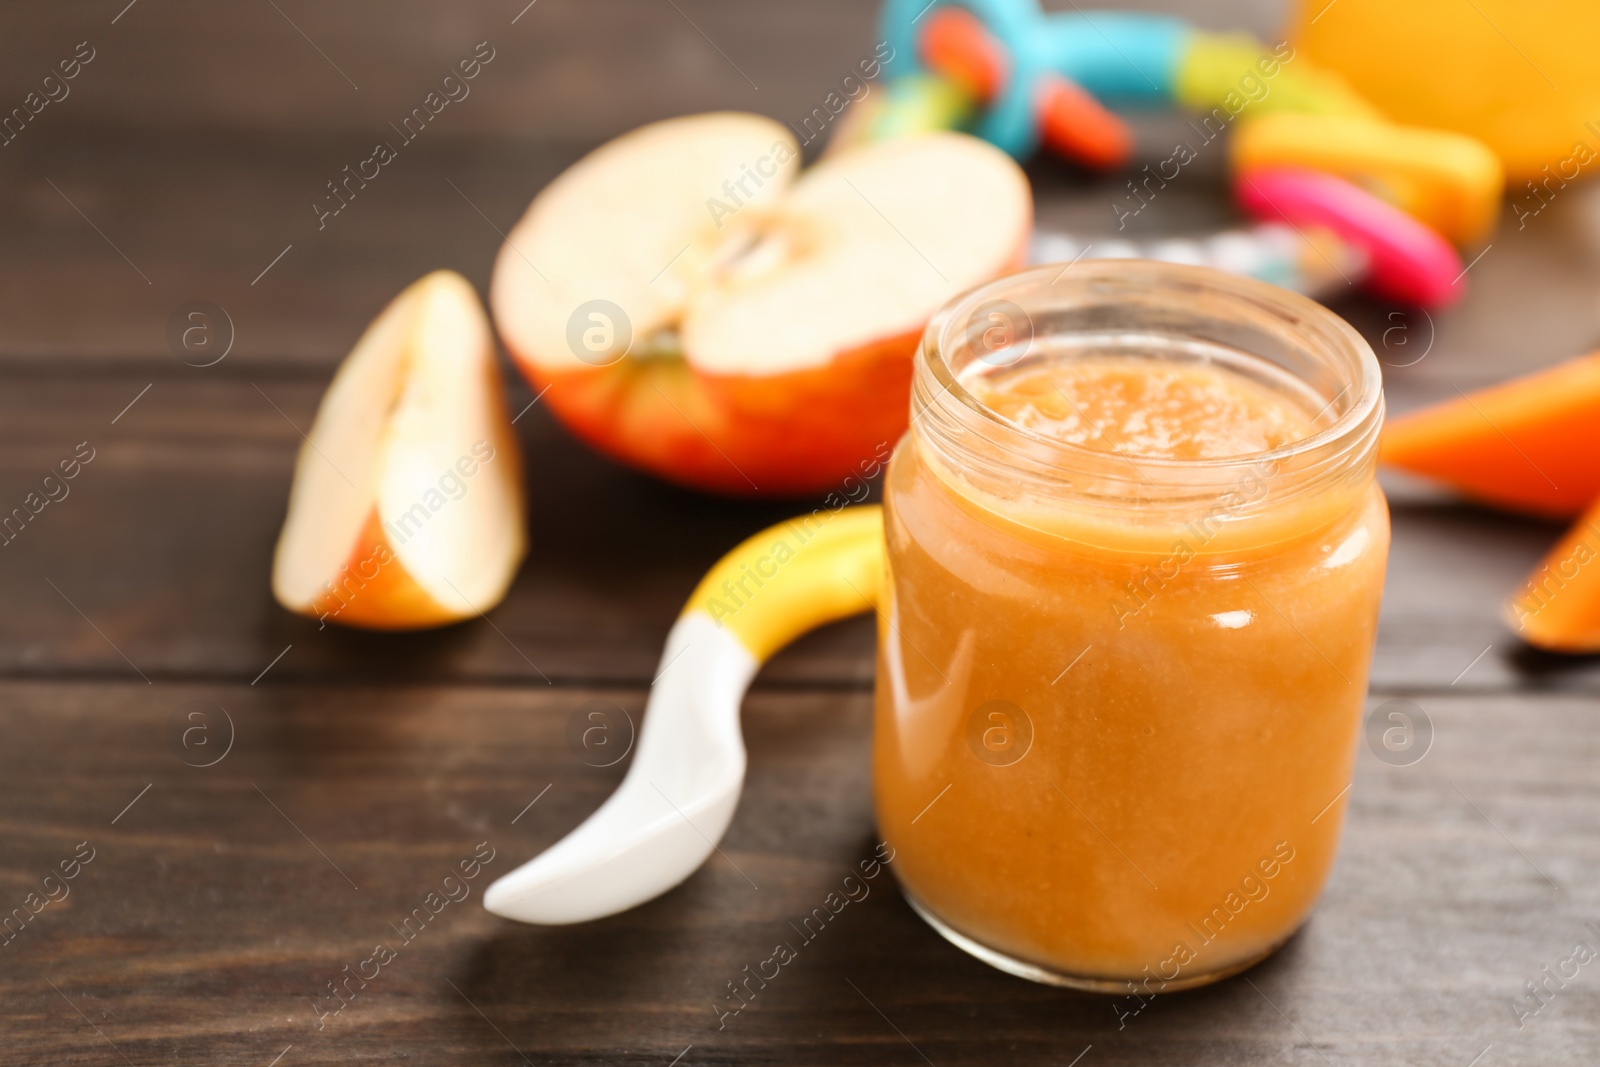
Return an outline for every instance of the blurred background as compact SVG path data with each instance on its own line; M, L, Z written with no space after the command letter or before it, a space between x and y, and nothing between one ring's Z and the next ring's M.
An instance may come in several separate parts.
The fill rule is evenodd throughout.
M874 45L878 5L850 0L793 3L722 0L472 0L451 4L251 0L240 4L99 0L73 5L12 5L0 14L0 107L13 108L84 41L95 54L60 101L52 102L0 150L1 316L9 357L123 359L165 351L165 318L183 300L207 298L227 307L239 331L231 361L331 365L385 300L428 269L450 266L483 287L499 240L540 187L585 150L643 122L689 112L731 107L798 123ZM1516 303L1526 317L1478 316L1470 299L1443 328L1442 342L1461 340L1456 370L1470 369L1474 352L1525 344L1552 358L1578 351L1594 339L1597 316L1574 317L1572 307L1593 305L1595 221L1582 190L1538 220L1544 229L1567 234L1530 253L1509 246L1483 265L1484 275L1539 276ZM312 206L345 165L353 165L482 41L495 55L461 102L452 103L351 206L319 232ZM1043 223L1092 235L1113 229L1107 203L1125 178L1091 179L1051 157L1032 164ZM1135 236L1208 231L1231 220L1218 153L1207 154L1172 193L1129 227ZM1204 28L1279 35L1288 5L1272 0L1099 4L1178 13ZM1164 157L1181 118L1155 115L1137 123L1141 158Z
M6 907L83 836L106 844L78 893L0 961L0 989L45 1062L115 1062L102 1036L141 1062L260 1062L294 1041L293 1062L394 1062L397 1033L439 1062L521 1062L507 1052L664 1064L715 1028L706 1004L785 920L810 908L859 854L871 819L868 757L874 622L865 617L807 636L765 668L751 702L753 784L727 847L770 888L751 903L731 870L709 868L695 887L595 930L508 928L470 905L341 1039L314 1046L307 996L354 957L337 946L408 910L437 869L492 833L509 866L542 849L601 802L625 769L583 766L563 742L568 713L596 695L642 709L666 632L694 581L729 545L797 509L792 502L715 502L622 469L579 446L537 406L516 427L527 455L532 551L508 599L483 621L416 636L322 630L272 603L267 578L297 450L333 370L384 303L427 271L451 267L485 290L496 249L538 190L589 149L644 122L694 111L739 108L798 123L874 48L879 5L871 0L236 0L95 0L0 7L0 496L10 508L80 439L100 449L93 466L7 553L0 584L0 719ZM1201 1044L1236 1063L1423 1062L1462 1067L1490 1040L1498 1064L1515 1038L1505 1002L1583 932L1596 859L1594 694L1600 661L1532 655L1501 623L1499 605L1560 534L1560 525L1492 512L1395 483L1396 536L1373 680L1374 697L1416 696L1438 721L1439 752L1404 774L1364 756L1342 871L1310 932L1256 976L1285 1012L1240 983L1168 1001L1122 1038L1107 1007L1014 982L949 950L889 892L735 1039L683 1062L846 1062L918 1062L885 1018L944 1062L1068 1062L1093 1040L1095 1063L1195 1062ZM1572 185L1522 228L1509 206L1459 305L1430 318L1352 293L1332 305L1362 329L1384 363L1391 410L1404 410L1590 350L1600 338L1600 200L1593 185ZM1041 225L1091 238L1112 233L1128 173L1096 176L1045 155L1029 162ZM1207 152L1128 226L1127 237L1205 234L1237 223L1221 152ZM314 204L481 44L493 53L469 88L320 229ZM224 702L239 724L239 747L209 778L174 760L163 734L172 711L196 695ZM1279 37L1288 6L1271 0L1097 0L1096 6L1177 13L1205 28ZM1576 989L1522 1041L1521 1063L1592 1061L1597 994ZM226 308L237 336L225 361L202 371L175 359L166 334L174 309L198 299ZM1182 118L1138 116L1135 166L1168 155ZM4 119L77 55L69 91L11 129ZM345 863L363 889L353 893L294 830ZM1509 20L1509 0L1461 0L1462 8ZM843 979L895 997L869 1009ZM534 398L507 367L513 412ZM1555 900L1528 853L1566 887Z

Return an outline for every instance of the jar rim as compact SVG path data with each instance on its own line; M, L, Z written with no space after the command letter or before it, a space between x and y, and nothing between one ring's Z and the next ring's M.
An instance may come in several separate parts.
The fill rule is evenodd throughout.
M917 355L911 422L949 396L966 416L964 429L983 433L1013 452L1037 454L1044 451L1057 454L1066 462L1052 465L1102 464L1109 460L1136 461L1141 470L1225 472L1267 464L1296 466L1321 452L1344 453L1367 437L1374 439L1382 420L1382 380L1380 364L1367 341L1342 318L1308 297L1268 282L1193 265L1138 259L1106 259L1031 267L979 285L953 298L928 322ZM1204 293L1272 317L1291 330L1312 335L1311 346L1343 361L1351 371L1343 388L1324 407L1318 418L1354 388L1357 394L1328 426L1310 435L1260 452L1200 459L1124 455L1060 440L1007 419L983 403L966 388L950 359L975 312L982 305L1046 280L1052 290L1070 276L1071 288L1091 291L1096 285L1138 287L1147 292ZM977 427L970 424L972 415L982 420Z

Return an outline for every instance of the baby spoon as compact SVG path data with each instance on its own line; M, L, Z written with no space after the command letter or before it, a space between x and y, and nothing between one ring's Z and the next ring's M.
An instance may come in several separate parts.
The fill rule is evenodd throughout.
M871 609L877 598L883 563L882 509L877 506L824 509L770 528L745 541L717 563L699 584L670 632L647 706L633 761L619 788L585 821L553 846L488 886L483 905L494 914L529 923L568 924L606 917L651 900L685 880L715 851L737 807L747 761L739 721L741 700L762 662L792 640L819 625Z

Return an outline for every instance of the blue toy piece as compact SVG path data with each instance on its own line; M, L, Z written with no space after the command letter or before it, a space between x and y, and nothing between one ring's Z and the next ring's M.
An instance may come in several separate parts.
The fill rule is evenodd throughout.
M1026 156L1037 146L1039 133L1034 106L1038 81L1047 74L1061 74L1104 102L1150 106L1173 103L1177 72L1193 33L1184 20L1167 16L1104 11L1046 14L1031 0L885 0L881 20L881 34L892 50L886 69L892 78L926 72L917 51L917 24L936 7L957 5L977 15L1005 48L1009 59L1009 74L999 96L986 108L975 132L1017 158Z

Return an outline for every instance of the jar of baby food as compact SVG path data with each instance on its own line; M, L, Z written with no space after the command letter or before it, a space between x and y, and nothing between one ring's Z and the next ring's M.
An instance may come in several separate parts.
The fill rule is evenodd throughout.
M1041 982L1142 996L1212 982L1267 957L1305 922L1331 871L1354 764L1389 540L1387 505L1373 475L1384 408L1378 363L1364 339L1331 312L1287 290L1201 268L1144 261L1093 261L1024 271L958 297L928 325L916 363L911 427L896 450L884 485L887 573L880 605L874 760L876 813L907 899L946 938L992 965Z

